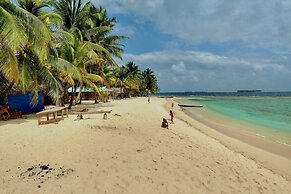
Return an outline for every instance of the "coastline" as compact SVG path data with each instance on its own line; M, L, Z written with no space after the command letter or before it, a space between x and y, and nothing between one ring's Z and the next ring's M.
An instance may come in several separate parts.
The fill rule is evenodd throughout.
M226 147L219 141L202 132L210 128L189 117L175 106L174 111L174 124L169 124L169 129L161 128L161 121L163 117L169 119L170 101L153 97L149 104L146 98L136 98L114 101L105 104L76 106L82 110L85 106L91 110L112 110L112 113L108 114L108 120L104 120L102 114L84 114L84 120L76 120L76 115L72 115L57 124L51 124L38 126L35 118L31 117L0 123L0 193L158 193L287 193L291 193L291 181L279 173L268 169L261 165L254 159L250 159L230 147ZM32 165L45 165L49 165L60 173L41 171L40 175L27 173ZM236 142L232 145L242 146L241 142Z
M291 179L291 148L289 145L285 145L280 142L276 142L265 137L249 131L244 129L247 128L251 129L258 126L250 124L242 123L235 121L217 113L214 113L208 110L207 113L200 114L202 113L198 108L194 112L189 109L185 109L183 110L178 110L178 117L191 125L205 134L217 140L230 149L242 154L247 157L255 161L261 165L273 171L278 173L286 178L290 181ZM175 99L176 104L182 100L180 99ZM202 108L205 109L206 107ZM169 107L169 101L168 104Z

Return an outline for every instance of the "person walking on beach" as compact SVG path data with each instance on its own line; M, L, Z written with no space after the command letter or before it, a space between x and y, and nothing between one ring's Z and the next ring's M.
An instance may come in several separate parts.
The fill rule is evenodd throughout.
M173 101L171 106L173 109L174 105L174 104Z
M172 110L170 110L170 114L169 114L171 118L171 123L173 123L173 118L174 116Z
M148 98L148 103L150 103L150 95Z

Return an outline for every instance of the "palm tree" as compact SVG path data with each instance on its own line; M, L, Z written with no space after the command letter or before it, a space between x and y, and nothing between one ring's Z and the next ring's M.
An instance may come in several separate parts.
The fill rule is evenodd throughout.
M87 14L86 21L82 22L86 25L83 26L82 33L86 40L94 43L98 43L104 48L112 55L121 59L122 59L122 53L124 52L122 47L124 47L125 46L119 42L123 39L127 38L129 37L124 36L112 35L111 32L112 32L115 25L116 25L117 21L115 17L109 19L106 9L102 8L101 6L97 7L90 3L88 3L84 6L84 10Z
M117 20L115 17L111 18L108 17L107 10L105 9L101 6L97 7L91 3L87 3L84 7L84 11L88 12L87 16L91 21L86 24L90 26L86 28L88 29L94 27L107 26L111 28L112 28L116 25L117 21ZM91 22L92 20L93 22L93 23Z
M42 84L45 84L57 94L58 94L61 89L57 81L50 71L50 65L56 53L54 47L51 37L50 31L44 23L34 15L19 7L14 5L8 0L4 0L0 2L0 44L2 48L0 51L0 70L3 75L9 82L9 86L5 91L5 99L14 85L15 85L23 92L31 91L33 94L35 102L37 99L38 92Z
M155 93L159 91L159 89L156 76L155 76L153 71L150 69L148 68L142 72L143 80L143 87L142 89L144 93L148 94L149 92L151 93Z
M127 82L130 87L128 88L131 90L133 90L138 91L140 87L141 83L141 77L142 79L141 73L138 67L135 63L131 62L129 62L124 66L126 67L127 75Z
M108 87L115 84L119 85L122 90L133 93L137 93L143 90L147 90L153 92L158 90L157 81L152 71L141 73L137 65L132 62L127 63L125 66L118 67L112 56L122 59L123 47L121 40L128 37L113 35L112 32L117 20L113 18L108 17L107 11L101 7L97 7L90 3L83 5L81 0L18 0L18 7L9 0L1 0L0 5L0 73L1 95L5 95L5 100L12 89L16 89L23 92L33 92L34 100L38 100L37 95L39 90L48 91L58 99L65 96L69 86L74 88L91 87L98 93L98 86L106 85ZM46 11L44 7L52 6L55 12ZM74 96L71 97L70 106L72 105ZM81 96L80 92L77 99Z
M42 0L17 0L20 7L25 10L36 16L41 16L43 10L42 9L42 8L47 7L49 6L48 1Z
M58 64L61 65L70 64L76 70L69 75L67 70L62 74L64 78L60 79L63 84L64 89L66 92L69 86L73 87L75 91L79 86L81 92L83 86L88 86L92 88L96 91L98 91L98 88L95 83L101 82L104 80L100 76L91 73L87 71L87 67L99 60L99 56L92 50L88 44L83 42L75 36L74 37L73 41L65 41L60 44L58 48L60 58ZM69 108L71 108L75 94L75 92L73 92L71 97L70 104ZM76 100L77 102L81 94L80 92Z
M126 36L109 35L116 23L116 18L109 18L106 10L101 7L98 8L89 2L83 6L82 0L57 0L50 4L54 7L55 12L62 16L64 26L63 30L68 31L73 28L78 29L85 41L87 41L92 49L96 52L102 53L105 60L110 64L117 67L116 61L110 56L112 55L121 58L123 51L122 47L125 45L120 44L120 40L128 37L124 37Z
M115 18L110 19L107 14L106 10L100 7L98 8L89 2L83 6L81 0L55 0L52 4L56 13L61 14L64 26L63 30L70 32L74 32L73 34L79 38L79 40L89 45L92 50L91 54L92 53L97 56L98 60L95 61L86 66L86 70L92 74L96 74L103 78L105 84L109 87L109 82L106 82L106 78L103 73L103 68L108 65L117 66L115 61L111 55L121 58L121 55L123 51L122 47L123 45L119 44L119 40L123 38L122 36L118 36L108 35L113 29L116 22Z
M123 93L126 86L125 79L126 81L127 73L125 68L126 67L122 65L121 67L114 68L113 72L116 79L115 80L114 86L116 87L120 87L120 92L122 96L121 95L122 99L124 97Z
M63 21L63 26L64 30L69 31L70 29L75 27L78 28L81 26L82 26L83 17L85 16L82 10L82 0L57 0L50 2L50 4L54 9L54 12L60 15Z
M116 79L116 83L115 85L119 86L122 94L123 96L121 97L126 97L123 95L130 96L130 94L134 94L138 92L140 88L142 81L142 77L140 71L138 67L135 63L131 62L129 62L124 66L122 66L118 68L117 67L115 71Z
M53 0L17 0L20 7L25 10L37 17L42 21L50 28L56 28L56 26L60 26L61 21L61 17L59 14L52 12L46 11L42 8L48 8Z

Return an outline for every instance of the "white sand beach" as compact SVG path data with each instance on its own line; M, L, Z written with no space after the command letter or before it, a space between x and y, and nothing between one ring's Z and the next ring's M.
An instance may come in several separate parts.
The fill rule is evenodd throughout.
M0 122L0 193L119 193L287 193L291 193L291 160L258 149L231 138L219 134L205 125L194 120L174 106L174 124L170 124L168 129L161 128L161 122L163 117L169 118L170 100L162 99L153 97L150 104L146 98L135 98L110 102L98 109L99 105L94 105L96 110L112 110L112 113L108 114L108 120L104 120L102 114L84 114L84 120L76 120L77 115L72 115L57 124L37 125L37 120L32 116L21 119ZM267 164L250 157L253 154L259 154L264 156ZM269 164L278 163L282 168L271 168ZM249 151L249 155L238 151L243 147Z

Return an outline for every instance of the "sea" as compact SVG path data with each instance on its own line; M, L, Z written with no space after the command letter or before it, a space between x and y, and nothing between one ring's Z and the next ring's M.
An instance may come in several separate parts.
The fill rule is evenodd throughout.
M259 136L265 137L289 146L291 146L291 92L182 92L180 93L160 93L159 96L174 96L183 99L183 102L195 105L203 105L207 110L241 123L251 124L259 127L252 127L252 132Z

